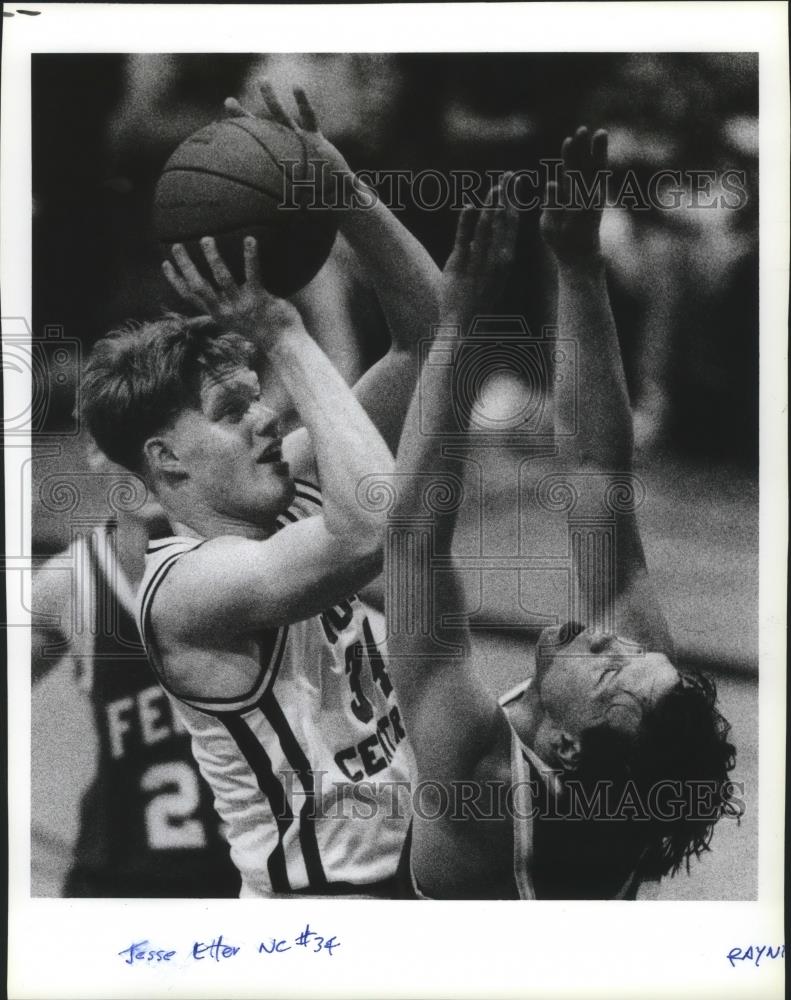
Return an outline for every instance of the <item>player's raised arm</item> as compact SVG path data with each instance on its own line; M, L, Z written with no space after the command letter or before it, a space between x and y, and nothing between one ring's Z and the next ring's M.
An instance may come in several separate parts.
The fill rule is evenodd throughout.
M238 287L212 241L209 237L201 243L215 283L203 279L182 246L172 250L179 270L169 263L163 265L168 280L183 298L208 313L222 331L232 331L251 342L285 385L309 433L315 453L322 497L320 513L274 532L274 516L267 531L256 531L255 518L236 511L223 515L221 496L202 515L193 502L182 518L172 514L175 492L168 498L172 520L189 525L214 542L186 555L162 585L171 591L169 600L158 602L176 628L180 614L190 608L191 629L244 631L295 621L322 610L350 594L380 570L383 516L363 508L357 501L357 485L366 475L390 473L393 461L387 446L343 379L305 329L296 307L267 293L258 279L256 242L249 237L245 243L246 281ZM231 368L227 379L213 378L202 394L202 437L208 443L220 429L229 449L250 448L248 491L286 488L289 484L281 460L276 415L265 406L253 370ZM189 439L186 445L161 434L150 437L145 446L148 463L162 479L177 482L179 474L190 475ZM273 479L256 483L256 474L270 465ZM206 454L201 453L194 463L199 475L205 475Z
M439 269L423 246L381 201L375 191L354 174L339 151L321 134L314 112L304 92L299 87L293 92L300 115L295 119L285 110L269 82L264 79L259 86L269 114L282 125L300 131L313 158L327 163L327 174L335 179L326 192L334 204L341 204L339 228L356 253L358 262L375 290L388 325L392 340L389 352L361 378L354 389L391 449L395 451L417 375L417 345L436 320L438 307ZM245 114L237 102L231 99L225 105L231 114Z
M561 457L568 471L588 471L614 475L631 472L633 457L633 423L617 332L610 304L599 234L603 203L582 204L579 187L571 185L570 170L581 176L589 192L595 189L607 168L607 132L600 130L592 135L582 126L562 143L560 184L549 184L547 203L564 207L546 208L541 217L542 234L556 260L558 272L557 321L560 337L577 342L578 380L564 380L555 389L556 430L562 433ZM633 512L618 515L616 615L618 633L660 652L672 653L668 628L648 577L637 520ZM573 403L562 396L577 391L576 429L562 426L563 415L576 412Z
M435 519L429 564L421 568L411 561L410 523L425 520L424 495L431 478L449 474L461 478L461 462L445 455L445 435L457 429L453 406L453 366L447 364L448 340L445 336L433 343L430 353L442 356L442 364L425 364L417 391L409 409L397 456L395 479L398 497L392 520L402 526L397 567L389 567L388 579L398 578L406 592L398 595L398 604L431 608L428 628L400 629L391 622L389 643L391 673L416 756L418 773L439 781L469 778L498 737L507 734L507 725L496 700L482 682L470 657L468 625L446 623L463 615L463 595L460 577L452 562L451 547L456 519L455 509ZM440 320L443 331L457 329L454 357L462 347L469 326L477 313L491 313L512 256L518 222L515 209L499 207L477 211L465 208L459 223L454 248L442 276ZM438 653L435 638L457 646L457 653ZM395 603L388 594L390 609Z

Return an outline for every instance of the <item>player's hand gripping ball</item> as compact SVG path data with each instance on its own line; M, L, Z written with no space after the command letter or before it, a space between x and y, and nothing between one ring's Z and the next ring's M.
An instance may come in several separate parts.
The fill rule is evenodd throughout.
M203 236L214 236L219 251L237 282L244 280L243 239L247 235L256 237L263 285L273 294L284 298L303 287L318 273L332 249L337 230L337 213L332 211L334 194L325 188L331 186L333 164L320 154L322 144L329 146L315 127L315 120L301 91L298 97L305 122L304 106L310 111L310 130L288 117L276 101L275 114L267 95L272 89L262 86L270 117L260 118L247 114L233 99L226 103L231 117L204 127L181 144L167 162L156 188L154 203L154 229L164 257L170 258L171 246L181 242L205 277L210 278L198 241Z

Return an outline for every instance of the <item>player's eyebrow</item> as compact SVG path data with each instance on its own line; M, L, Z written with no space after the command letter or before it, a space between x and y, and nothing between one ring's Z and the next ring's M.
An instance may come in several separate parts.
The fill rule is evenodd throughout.
M251 378L237 373L226 379L213 379L205 385L203 392L204 413L211 419L222 416L230 407L240 402L249 402L260 390L258 380L251 371Z

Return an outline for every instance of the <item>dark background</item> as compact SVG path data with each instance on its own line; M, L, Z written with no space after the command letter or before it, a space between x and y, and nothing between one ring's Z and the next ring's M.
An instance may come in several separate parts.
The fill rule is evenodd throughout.
M291 81L304 82L326 132L356 169L512 169L536 167L540 157L556 157L563 137L581 123L611 129L611 158L616 171L634 170L642 180L658 169L746 170L750 200L740 211L618 212L609 256L612 293L633 399L640 415L639 441L703 461L732 461L753 472L757 461L758 318L757 313L757 57L747 54L483 54L321 55L35 55L33 59L34 331L40 336L46 324L57 324L87 348L109 328L127 319L152 317L169 301L150 227L153 188L161 168L180 140L219 115L225 96L256 93L251 80L265 70L287 95ZM520 258L514 303L533 326L551 318L552 276L537 239L538 211L523 213ZM452 211L429 212L410 206L403 218L441 265L448 254L456 219ZM46 430L62 424L74 401L66 390L56 392ZM366 365L385 348L383 332L374 328L359 349Z

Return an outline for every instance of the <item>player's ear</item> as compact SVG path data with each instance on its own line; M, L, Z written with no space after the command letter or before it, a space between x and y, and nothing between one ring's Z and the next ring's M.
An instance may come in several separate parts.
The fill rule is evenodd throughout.
M557 756L565 770L569 771L573 771L577 769L579 765L581 753L580 740L564 731L559 731L556 736L555 744L554 748Z
M153 475L160 478L184 478L186 473L172 444L169 440L161 436L148 438L144 444L143 449L147 465Z

